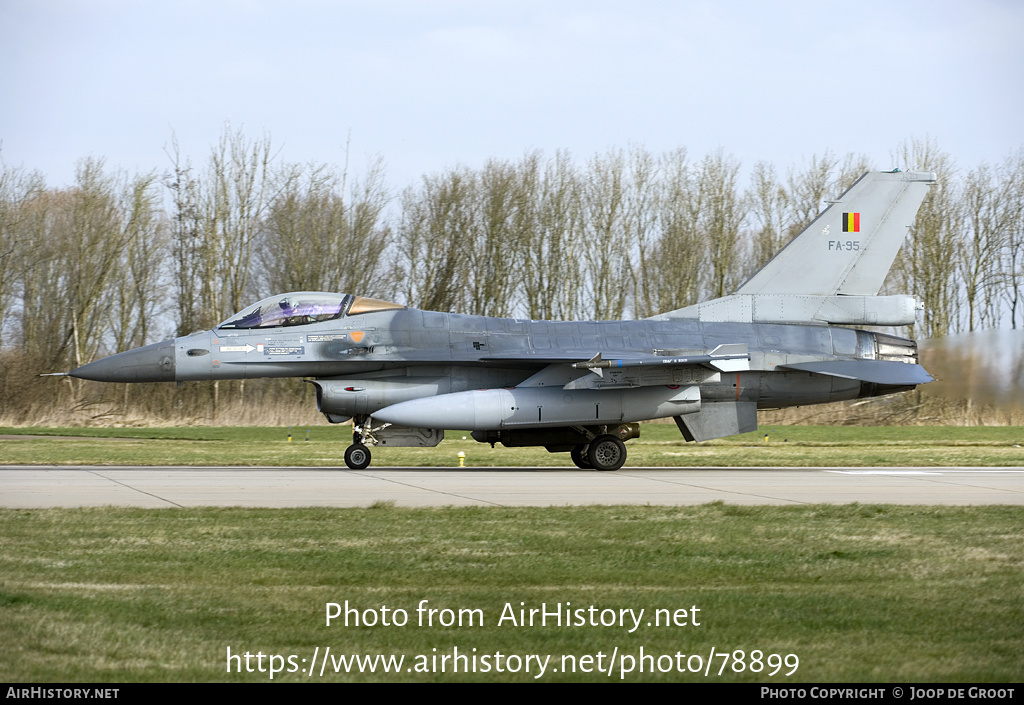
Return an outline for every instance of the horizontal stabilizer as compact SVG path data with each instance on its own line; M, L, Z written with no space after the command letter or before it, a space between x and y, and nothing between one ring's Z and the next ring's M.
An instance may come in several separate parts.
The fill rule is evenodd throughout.
M780 369L789 369L885 385L904 386L924 384L935 380L921 365L895 361L877 360L838 360L801 363L779 366Z

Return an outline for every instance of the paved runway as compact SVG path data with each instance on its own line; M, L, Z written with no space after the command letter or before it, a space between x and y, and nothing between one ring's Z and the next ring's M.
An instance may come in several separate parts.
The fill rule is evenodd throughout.
M148 507L241 506L250 507L367 506L376 501L392 501L398 506L546 506L601 504L691 505L717 501L740 504L866 503L958 505L1008 504L1024 506L1024 469L1014 468L630 468L605 473L557 468L370 468L360 471L319 468L0 466L0 508L80 507L110 505Z

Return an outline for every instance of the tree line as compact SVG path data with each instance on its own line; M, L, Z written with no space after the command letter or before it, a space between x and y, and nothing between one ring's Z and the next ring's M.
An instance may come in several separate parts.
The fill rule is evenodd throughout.
M117 351L211 327L255 300L284 291L319 290L362 294L426 309L534 319L614 319L644 317L730 293L871 166L864 156L823 154L784 169L765 162L754 164L743 184L740 161L721 150L695 158L682 149L656 154L640 146L615 149L581 160L566 152L528 152L518 159L490 159L477 168L458 164L427 175L398 192L388 184L382 160L372 160L356 175L345 165L287 163L279 158L269 140L226 129L204 158L195 162L172 140L168 166L161 172L129 175L95 158L80 161L71 187L54 189L35 171L0 163L0 350L8 370L60 371ZM964 171L932 140L910 140L892 151L894 165L938 172L939 182L929 193L886 285L889 291L921 295L927 309L908 335L928 337L1024 323L1024 150Z

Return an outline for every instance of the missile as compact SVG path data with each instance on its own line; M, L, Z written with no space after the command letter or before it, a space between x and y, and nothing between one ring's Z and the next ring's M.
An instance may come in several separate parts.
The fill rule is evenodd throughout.
M671 417L696 412L700 410L700 392L697 386L681 387L673 385L611 390L566 390L550 388L511 388L478 390L445 394L401 402L384 408L372 414L374 420L397 425L433 429L494 430L502 428L616 424L646 419Z
M570 366L575 369L590 369L599 375L603 375L603 369L616 368L631 368L644 366L705 364L726 372L749 370L750 355L747 344L725 344L717 346L710 354L675 357L657 357L643 358L603 359L601 352L588 361L574 363Z

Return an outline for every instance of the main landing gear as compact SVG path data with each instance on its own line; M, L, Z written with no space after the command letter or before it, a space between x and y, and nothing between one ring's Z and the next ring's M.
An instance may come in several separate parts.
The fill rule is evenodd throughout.
M551 452L569 452L573 462L578 468L600 471L616 471L624 465L627 453L624 441L639 436L639 424L631 423L610 427L606 426L584 427L578 426L549 429L531 429L508 431L473 432L473 438L480 442L493 444L500 442L507 447L544 446ZM345 450L344 459L347 467L354 470L366 469L371 463L371 447L378 445L434 447L443 439L443 432L424 429L407 429L385 423L374 428L370 415L355 416L353 427L353 443Z
M608 434L598 436L588 444L576 445L570 452L570 456L574 464L581 469L592 469L600 471L614 471L620 469L625 462L627 453L624 443L618 438Z

